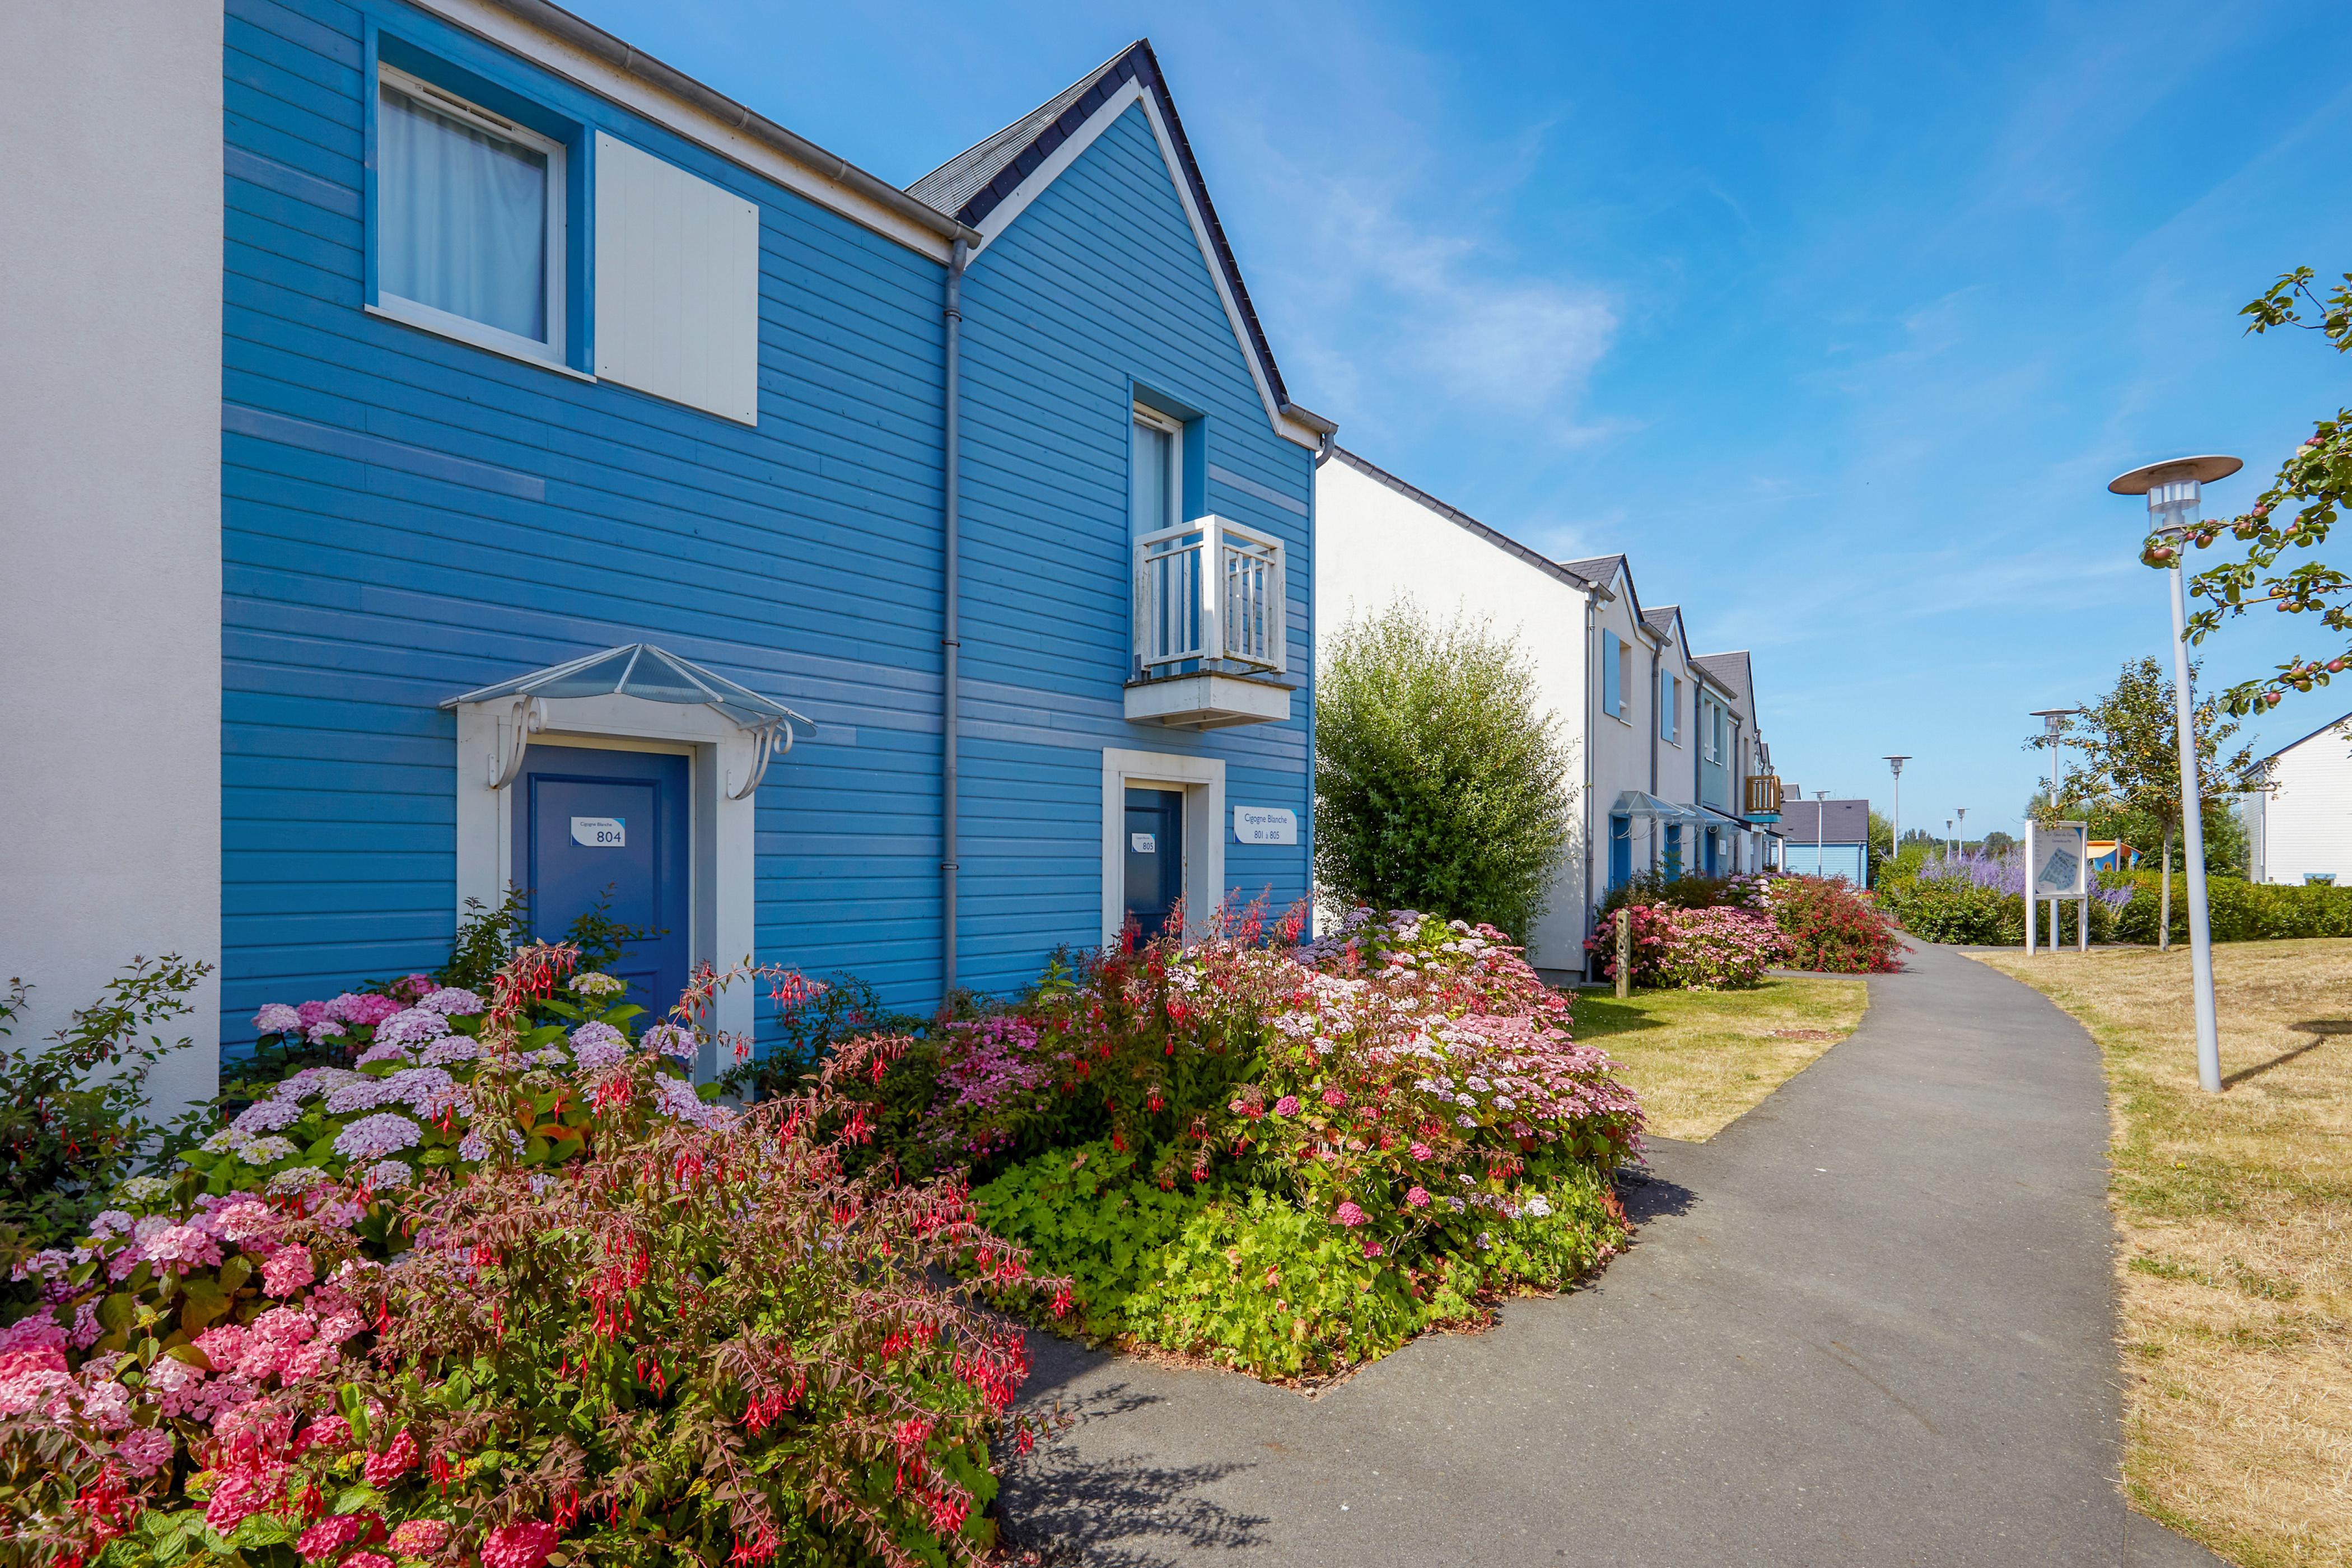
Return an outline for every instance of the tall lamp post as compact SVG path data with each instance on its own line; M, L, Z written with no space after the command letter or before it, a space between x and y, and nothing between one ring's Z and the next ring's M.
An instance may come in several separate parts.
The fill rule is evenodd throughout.
M1958 853L1957 839L1954 836L1954 819L1947 818L1947 841L1950 847L1950 853L1956 858Z
M2114 494L2147 496L2149 536L2164 541L2157 556L2169 566L2179 758L2200 1083L2204 1091L2221 1091L2198 769L2193 721L2193 697L2186 633L2186 597L2181 562L2185 537L2200 520L2201 484L2232 476L2243 466L2237 457L2210 455L2169 460L2139 468L2116 478L2107 487Z
M1825 789L1820 789L1815 792L1817 805L1816 818L1817 835L1815 876L1826 877L1824 859L1825 825L1825 802L1831 792Z
M1965 820L1966 807L1955 808L1958 826L1958 849L1959 853L1965 853Z
M1901 849L1900 825L1900 788L1899 782L1903 764L1911 758L1907 755L1889 755L1884 759L1889 763L1892 771L1894 797L1892 808L1890 860L1899 859Z

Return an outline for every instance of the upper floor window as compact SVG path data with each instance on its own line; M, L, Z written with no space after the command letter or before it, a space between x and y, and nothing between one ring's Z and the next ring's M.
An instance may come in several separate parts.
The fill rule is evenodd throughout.
M1132 436L1131 515L1135 535L1139 538L1181 522L1183 426L1173 419L1138 405L1133 410Z
M1702 699L1700 703L1699 722L1701 732L1702 754L1705 761L1714 763L1720 762L1720 709L1709 700Z
M1659 710L1659 735L1668 742L1679 742L1679 713L1683 683L1678 677L1661 669L1660 678Z
M564 151L562 145L388 67L382 73L377 129L378 304L395 314L422 316L420 323L511 353L560 361L563 355Z
M1603 633L1601 689L1604 712L1631 723L1632 698L1632 647L1611 634Z

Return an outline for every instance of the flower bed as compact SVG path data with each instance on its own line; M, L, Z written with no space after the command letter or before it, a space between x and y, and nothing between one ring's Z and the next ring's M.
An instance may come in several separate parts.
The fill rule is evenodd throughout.
M1653 875L1633 879L1604 900L1601 924L1586 943L1604 978L1614 979L1617 968L1614 913L1620 907L1633 911L1633 985L1704 989L1752 986L1775 964L1833 973L1890 973L1900 968L1901 943L1894 922L1863 892L1841 879L1795 876L1666 879Z
M1005 1413L1026 1368L1019 1337L933 1281L952 1268L1002 1297L1033 1287L1024 1253L981 1228L964 1188L846 1169L830 1080L742 1113L706 1101L678 1075L720 977L702 974L673 1019L632 1037L637 1009L609 1005L619 982L571 972L572 948L517 953L489 996L407 982L379 995L262 1011L260 1029L347 1049L352 1066L305 1068L253 1101L172 1175L134 1177L77 1244L36 1254L17 1272L40 1283L40 1305L0 1331L0 1547L37 1561L162 1568L187 1560L393 1568L395 1560L513 1568L578 1563L972 1560L991 1542L989 1442L1035 1429ZM765 975L788 998L796 979Z
M1100 1338L1130 1338L1278 1377L1321 1375L1385 1352L1428 1325L1475 1316L1497 1293L1564 1285L1612 1254L1626 1234L1608 1174L1636 1150L1640 1111L1601 1054L1570 1040L1565 1005L1496 932L1404 912L1380 918L1360 910L1339 934L1294 949L1295 921L1268 944L1254 921L1190 949L1162 941L1058 970L1012 1014L937 1030L929 1038L870 1037L844 1053L864 1096L842 1131L910 1176L971 1165L982 1219L1071 1279L1070 1325Z

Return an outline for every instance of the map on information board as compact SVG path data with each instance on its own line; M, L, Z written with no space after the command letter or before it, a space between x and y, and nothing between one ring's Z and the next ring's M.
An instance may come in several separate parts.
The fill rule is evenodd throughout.
M2079 898L2086 894L2087 824L2079 822L2036 824L2032 835L2032 893L2039 898Z

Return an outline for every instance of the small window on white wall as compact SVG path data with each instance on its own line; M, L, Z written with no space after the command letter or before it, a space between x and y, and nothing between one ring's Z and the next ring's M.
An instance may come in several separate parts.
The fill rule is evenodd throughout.
M599 132L595 140L595 369L600 377L742 423L757 424L759 356L760 216L757 204Z
M1132 432L1131 515L1136 537L1180 525L1181 519L1182 426L1179 422L1139 405L1133 408Z
M378 86L376 226L377 308L389 315L508 353L560 362L563 353L565 246L564 150L560 144L388 67Z

